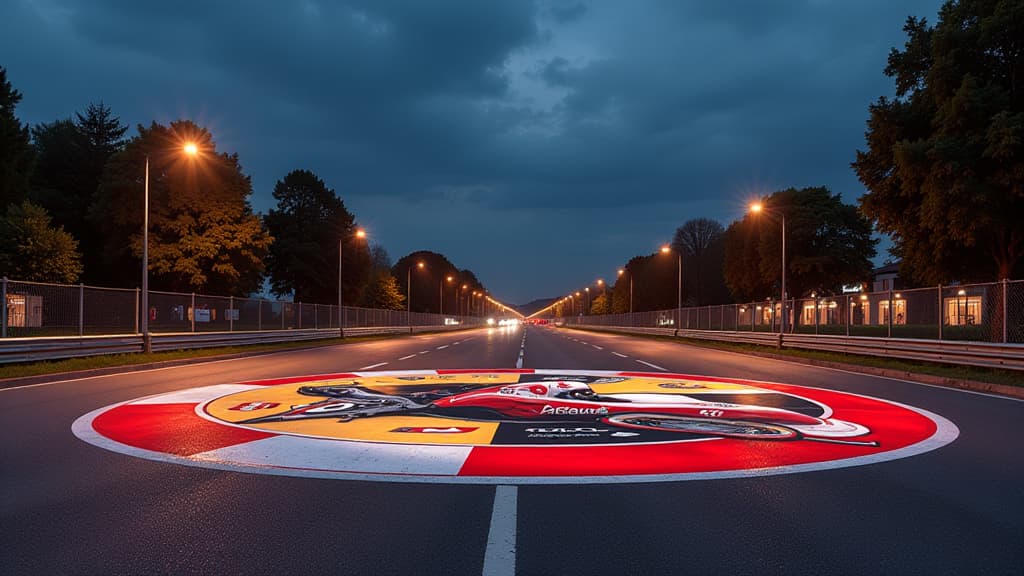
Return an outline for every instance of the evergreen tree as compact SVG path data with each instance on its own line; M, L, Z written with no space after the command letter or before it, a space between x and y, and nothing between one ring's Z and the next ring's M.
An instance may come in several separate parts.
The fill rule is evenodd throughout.
M17 204L27 197L34 156L29 137L29 130L27 126L23 126L15 114L16 105L23 99L21 93L14 89L7 77L5 68L0 66L0 211L13 204Z
M360 297L359 302L360 306L371 308L395 310L405 310L405 297L401 292L397 280L385 269L375 269L371 274L369 280Z

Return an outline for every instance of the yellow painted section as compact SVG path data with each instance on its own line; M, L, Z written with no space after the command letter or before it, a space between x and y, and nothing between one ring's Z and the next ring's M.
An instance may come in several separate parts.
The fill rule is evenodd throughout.
M729 383L709 382L693 379L630 378L624 382L602 384L598 383L592 384L591 388L599 394L651 393L666 394L686 394L690 392L695 392L713 390L731 390L739 392L753 390L754 388L745 385Z
M339 422L337 418L327 418L282 422L265 423L251 425L252 428L282 433L352 440L399 443L422 444L460 444L483 445L490 444L498 427L498 422L483 422L423 416L376 416L371 418L360 418L345 422ZM452 427L477 428L473 432L457 433L427 433L391 432L402 427L418 427L444 429Z

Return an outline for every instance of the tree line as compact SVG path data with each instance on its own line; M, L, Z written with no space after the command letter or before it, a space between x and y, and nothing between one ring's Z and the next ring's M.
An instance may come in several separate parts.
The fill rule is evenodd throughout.
M8 81L5 68L0 67L0 276L29 281L67 283L81 282L96 286L135 287L140 283L144 214L148 214L150 287L155 290L245 296L260 292L266 281L273 294L303 302L337 303L340 265L343 304L405 310L407 293L412 295L412 311L440 312L441 298L427 298L427 281L439 275L462 292L483 294L487 291L471 270L460 270L440 254L421 252L404 257L393 266L385 248L359 239L357 221L337 193L313 172L295 169L274 184L275 206L265 216L254 212L250 202L252 184L237 155L219 150L209 130L188 120L137 127L137 135L127 138L128 129L103 102L91 104L73 117L30 127L21 123L14 112L22 96ZM407 260L421 263L409 293L406 281ZM462 294L453 294L443 311L453 314ZM185 153L183 143L194 145L193 153ZM143 208L148 177L148 211Z
M706 218L690 220L677 230L671 247L682 254L684 305L709 305L780 297L782 269L781 217L786 217L787 297L833 294L840 286L868 281L875 252L872 228L892 238L891 256L900 263L900 280L908 287L1024 278L1024 42L1024 19L1019 0L950 0L943 5L933 27L924 18L908 17L904 27L906 45L891 50L883 73L894 80L895 96L881 97L869 106L864 150L858 150L851 166L866 190L855 205L847 204L825 187L779 190L761 199L766 210L759 215L747 214L727 227ZM667 309L677 306L675 258L658 253L631 258L614 285L588 303L592 313L629 311L629 278L633 278L633 311Z

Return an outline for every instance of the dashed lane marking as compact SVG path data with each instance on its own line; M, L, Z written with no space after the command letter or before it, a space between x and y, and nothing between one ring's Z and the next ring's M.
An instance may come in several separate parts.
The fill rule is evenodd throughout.
M628 355L622 354L618 352L614 352L613 350L612 354L624 358L628 358Z
M424 350L426 351L421 351L417 354L422 355L429 353L429 350Z
M359 370L368 370L383 366L388 364L388 362L383 362L379 363L359 368Z
M491 521L485 553L482 574L486 576L514 576L515 572L516 539L517 519L517 487L513 485L496 485Z
M412 358L416 356L416 354L413 354L399 358L399 360L406 360Z
M599 350L603 350L603 347L596 345L590 345Z
M668 371L668 369L642 360L636 360L636 362L640 363L655 369L663 371Z
M443 345L436 348L437 350L441 350L445 349L449 347L449 345Z

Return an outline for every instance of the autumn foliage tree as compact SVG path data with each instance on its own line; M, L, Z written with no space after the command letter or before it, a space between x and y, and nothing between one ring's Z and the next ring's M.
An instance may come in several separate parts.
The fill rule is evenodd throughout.
M247 295L260 287L263 276L263 259L272 240L248 202L252 191L250 179L242 170L237 155L217 151L214 140L207 130L189 121L176 121L167 126L156 123L147 128L140 125L136 136L108 162L90 217L104 233L104 265L106 277L120 285L137 285L142 247L144 171L147 157L150 165L149 200L149 265L154 289L203 292L217 294ZM182 151L185 142L195 143L199 153L193 158Z
M922 18L909 18L904 28L908 38L903 50L892 49L884 73L895 81L895 98L882 97L870 106L865 151L858 151L853 167L868 191L861 199L861 208L896 242L892 253L902 259L900 274L917 283L934 284L951 281L987 281L1024 276L1024 10L1019 0L960 0L945 3L933 28Z

